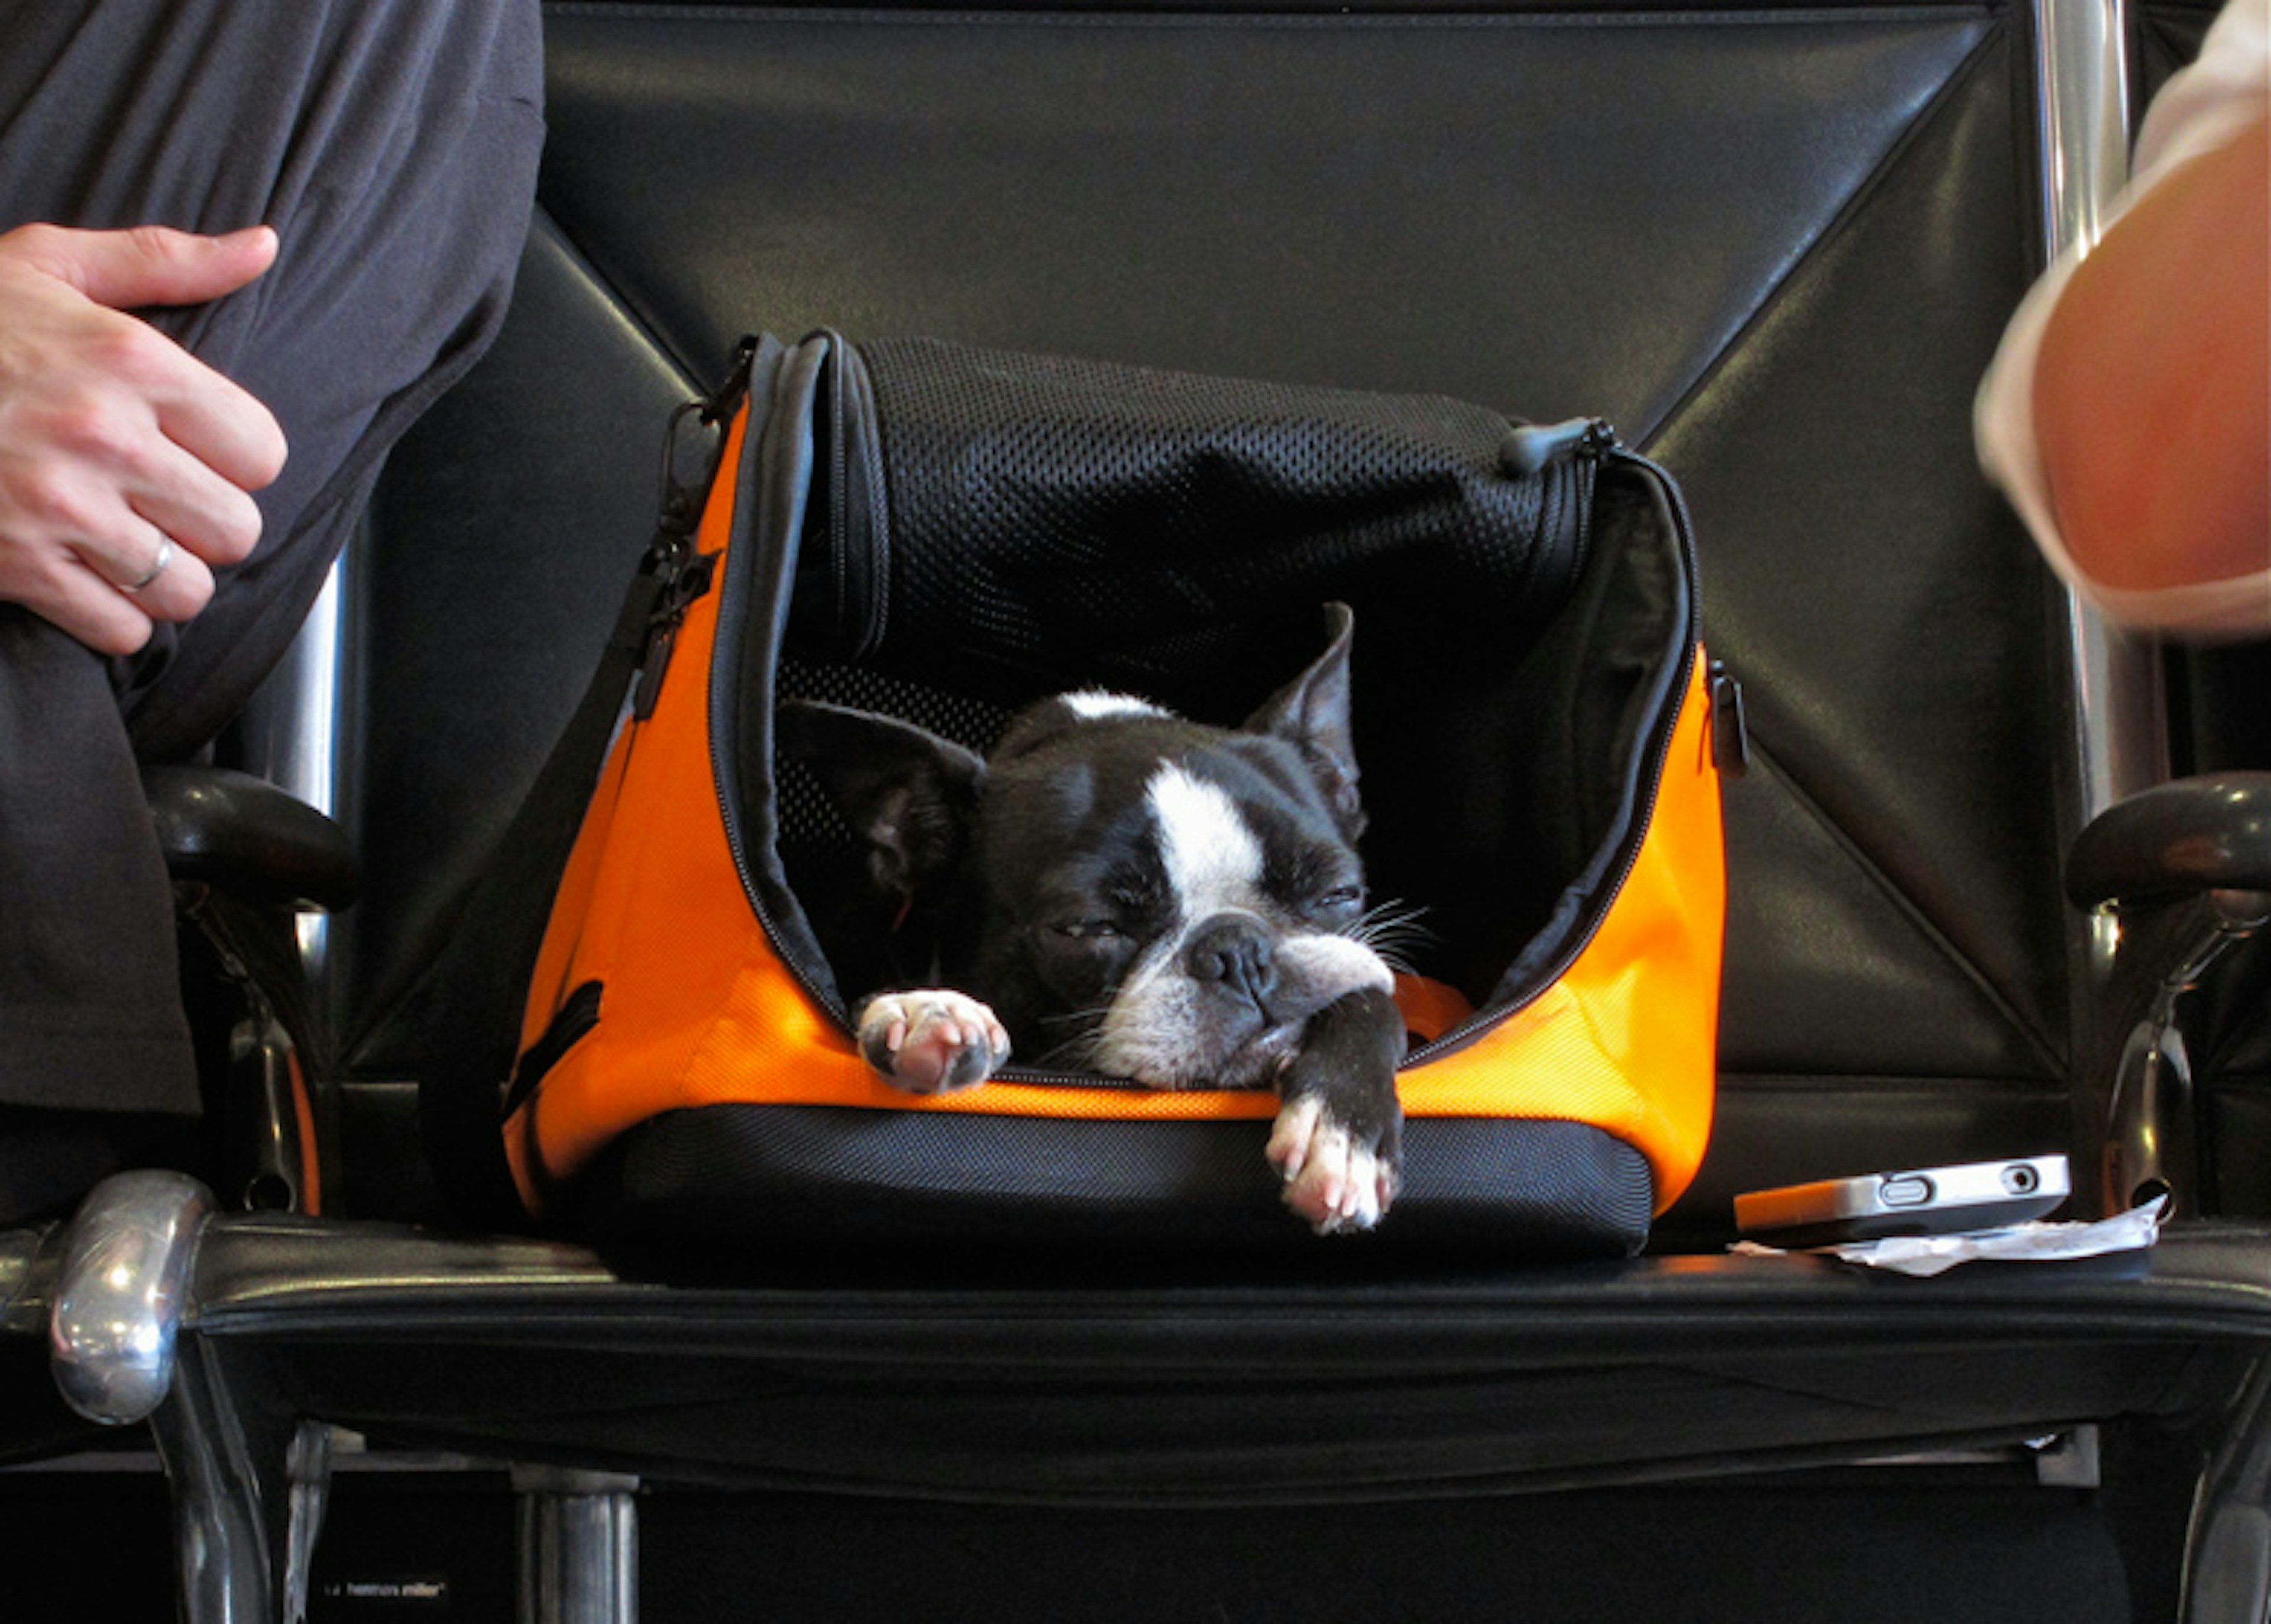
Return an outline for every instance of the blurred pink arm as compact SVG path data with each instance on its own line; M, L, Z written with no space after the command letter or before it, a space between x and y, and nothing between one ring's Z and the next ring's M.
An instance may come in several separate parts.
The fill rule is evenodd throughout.
M2035 429L2051 507L2070 559L2085 576L2120 592L2149 591L2247 576L2271 568L2271 122L2260 118L2234 141L2178 165L2117 222L2074 272L2045 326L2032 388Z

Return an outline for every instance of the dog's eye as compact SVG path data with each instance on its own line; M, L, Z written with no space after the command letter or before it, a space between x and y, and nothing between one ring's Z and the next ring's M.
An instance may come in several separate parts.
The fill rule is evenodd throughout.
M1118 925L1111 920L1096 919L1068 921L1057 924L1054 927L1058 934L1075 940L1106 940L1118 937L1122 934Z

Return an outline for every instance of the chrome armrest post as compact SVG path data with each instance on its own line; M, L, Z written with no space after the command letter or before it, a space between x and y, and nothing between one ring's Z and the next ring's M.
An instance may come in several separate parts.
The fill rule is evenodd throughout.
M2271 894L2227 890L2208 893L2206 916L2179 961L2163 977L2143 1017L2132 1027L2118 1063L2108 1108L2102 1206L2115 1212L2161 1195L2170 1198L2171 1216L2196 1216L2200 1210L2200 1164L2191 1060L2178 1018L2179 1002L2229 950L2271 922Z
M2126 0L2033 0L2036 63L2043 248L2046 261L2070 251L2089 252L2103 234L2105 212L2128 176L2130 134ZM2117 801L2169 776L2164 701L2156 642L2112 627L2079 595L2068 591L2066 600L2075 697L2075 739L2081 769L2081 821L2087 822Z

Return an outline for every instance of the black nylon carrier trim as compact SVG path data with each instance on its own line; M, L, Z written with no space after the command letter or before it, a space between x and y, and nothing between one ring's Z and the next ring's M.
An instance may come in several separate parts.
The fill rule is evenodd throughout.
M729 1244L754 1268L800 1266L808 1245L841 1241L920 1250L971 1245L1051 1249L1180 1245L1218 1253L1420 1250L1552 1257L1632 1255L1646 1241L1654 1188L1643 1155L1591 1124L1500 1119L1415 1119L1406 1123L1408 1186L1377 1233L1322 1241L1284 1211L1262 1152L1267 1122L1111 1122L808 1106L716 1106L663 1114L622 1137L577 1184L576 1228L598 1244L678 1250Z

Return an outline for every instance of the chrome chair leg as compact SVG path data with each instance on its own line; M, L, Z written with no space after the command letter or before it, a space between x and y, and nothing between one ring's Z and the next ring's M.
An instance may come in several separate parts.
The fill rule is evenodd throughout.
M636 1478L540 1466L516 1466L512 1479L519 1501L518 1619L521 1624L636 1624L637 1582Z
M2219 1443L2200 1479L2186 1542L2185 1579L2179 1616L2185 1624L2260 1624L2271 1615L2271 1361L2256 1359L2226 1419Z
M151 1419L151 1428L174 1500L179 1591L185 1624L301 1624L308 1612L311 1558L328 1496L331 1433L327 1426L267 1413L245 1402L245 1384L230 1380L224 1360L193 1341L182 1348L173 1393Z

